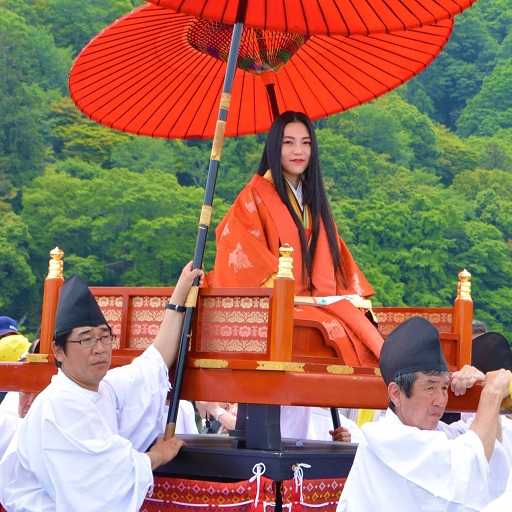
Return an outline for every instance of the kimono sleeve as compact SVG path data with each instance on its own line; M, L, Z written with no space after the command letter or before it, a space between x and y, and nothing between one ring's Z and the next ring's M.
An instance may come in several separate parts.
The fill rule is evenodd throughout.
M116 409L119 433L123 437L130 440L136 450L145 451L159 434L167 396L170 386L167 367L160 354L154 347L150 346L144 353L128 365L110 370L104 380L102 385L112 394Z
M279 245L279 240L275 226L266 208L256 190L251 187L246 187L240 194L216 230L217 244L217 252L214 269L214 278L209 280L216 286L225 287L259 287L278 270L278 253L274 254L271 247Z

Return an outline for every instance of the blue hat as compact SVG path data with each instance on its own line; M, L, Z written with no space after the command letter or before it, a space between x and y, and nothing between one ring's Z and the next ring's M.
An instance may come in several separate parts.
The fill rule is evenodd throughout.
M9 317L5 316L0 316L0 336L9 333L17 333L18 331L18 325L16 321Z

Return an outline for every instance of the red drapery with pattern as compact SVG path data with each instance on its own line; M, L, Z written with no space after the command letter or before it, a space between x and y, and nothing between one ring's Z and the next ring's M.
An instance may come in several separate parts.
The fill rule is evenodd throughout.
M155 483L152 496L146 499L140 512L197 512L204 508L209 510L214 509L230 512L247 512L258 511L271 512L275 511L275 506L279 484L261 475L258 493L258 480L254 479L233 483L226 483L162 477L155 477ZM318 479L304 480L295 478L280 483L280 493L284 510L292 512L304 512L314 510L321 512L335 512L346 479Z

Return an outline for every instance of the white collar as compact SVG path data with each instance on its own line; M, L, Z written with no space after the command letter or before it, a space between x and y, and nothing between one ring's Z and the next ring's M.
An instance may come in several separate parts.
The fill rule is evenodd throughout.
M75 382L67 376L60 367L57 374L52 377L52 383L54 382L61 386L73 388L86 396L93 403L100 399L102 396L101 383L98 391L92 391L82 387Z
M302 179L299 179L298 185L296 189L289 180L285 177L284 178L289 185L300 206L301 210L303 207L303 198L302 183Z

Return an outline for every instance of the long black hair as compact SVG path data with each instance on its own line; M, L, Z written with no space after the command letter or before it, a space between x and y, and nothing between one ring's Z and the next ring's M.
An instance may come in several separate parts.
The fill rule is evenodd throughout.
M262 176L270 169L275 187L281 199L290 213L299 232L304 272L304 286L312 291L316 288L311 279L313 262L317 245L320 228L320 218L322 219L326 230L331 256L336 273L345 285L345 279L339 247L336 227L327 198L320 167L318 145L313 125L309 118L302 112L287 111L277 116L269 131L257 173ZM302 176L303 196L303 206L309 205L311 210L312 234L309 246L304 228L289 199L285 181L281 166L281 156L282 142L286 125L294 122L300 122L306 126L311 140L311 153L309 165Z

